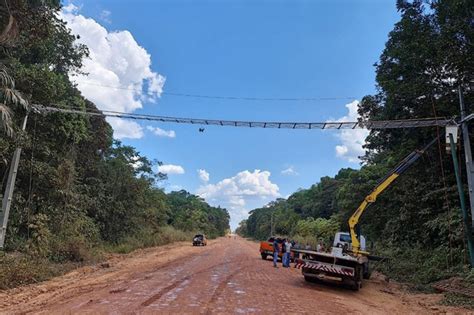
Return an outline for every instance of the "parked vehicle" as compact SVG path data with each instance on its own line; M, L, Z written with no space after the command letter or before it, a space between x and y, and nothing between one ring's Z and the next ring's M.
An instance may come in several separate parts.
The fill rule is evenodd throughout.
M362 286L362 279L370 279L369 260L378 260L381 258L370 255L366 250L365 239L363 236L356 232L360 218L369 205L375 202L378 196L397 178L413 164L432 145L436 142L437 137L421 150L416 150L411 153L403 160L389 173L385 176L365 198L349 219L349 224L350 232L338 232L335 236L332 249L330 253L320 252L309 250L301 250L297 249L293 250L299 257L302 253L303 259L296 259L296 267L301 268L305 280L310 281L317 279L328 279L337 280L350 283L355 290L359 290Z
M275 239L275 237L271 237L266 241L261 241L260 244L260 249L261 259L266 260L268 256L273 257L273 243ZM283 239L277 237L276 239L279 245L280 250L279 251L279 258L281 259L283 255L282 251ZM290 259L293 260L294 254L292 251L290 254Z
M198 234L194 236L193 241L193 246L206 246L207 244L207 239L204 234Z

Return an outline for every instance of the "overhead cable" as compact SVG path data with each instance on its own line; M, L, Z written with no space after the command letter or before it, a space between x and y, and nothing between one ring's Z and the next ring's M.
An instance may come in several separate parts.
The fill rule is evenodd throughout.
M354 100L357 98L352 96L332 97L284 97L280 98L262 97L251 97L229 96L207 95L186 93L174 92L170 92L164 91L159 94L179 97L200 98L208 99L231 100L256 101L304 101L320 101L343 100ZM124 86L117 86L105 85L97 83L82 81L76 81L76 83L113 89L133 91L142 93L142 89L126 87Z

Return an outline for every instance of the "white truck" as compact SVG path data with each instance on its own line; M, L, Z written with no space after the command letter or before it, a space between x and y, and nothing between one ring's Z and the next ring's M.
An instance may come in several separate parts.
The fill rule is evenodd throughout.
M367 256L363 255L357 257L350 254L352 248L351 243L351 237L349 232L338 232L335 236L331 252L320 252L312 250L304 250L296 249L292 250L295 256L295 267L302 269L302 273L306 281L312 282L316 280L334 280L349 285L355 290L359 290L362 286L362 279L366 279L370 278L369 264L369 260ZM361 249L365 250L365 237L361 235Z
M360 289L362 285L362 279L367 279L370 277L369 264L369 257L372 261L381 259L370 255L366 250L366 241L364 237L356 232L356 228L362 215L368 206L376 201L377 196L381 193L397 178L413 164L437 139L437 137L421 150L416 150L412 152L378 183L369 195L367 195L359 206L351 216L348 223L351 232L340 232L336 233L331 252L322 252L307 250L294 249L296 267L302 269L305 280L310 281L317 279L333 279L348 283L356 290Z

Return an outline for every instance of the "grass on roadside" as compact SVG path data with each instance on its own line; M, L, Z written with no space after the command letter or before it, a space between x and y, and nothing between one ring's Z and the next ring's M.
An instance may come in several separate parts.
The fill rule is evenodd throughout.
M76 268L86 265L97 263L104 259L106 253L117 253L122 254L129 253L137 249L142 248L158 246L180 241L191 241L193 233L181 231L169 226L161 227L157 230L147 229L142 229L134 235L123 239L120 243L114 244L99 244L93 247L87 246L81 242L69 239L65 240L55 240L48 250L48 256L40 256L17 252L11 253L0 252L0 290L8 289L28 284L41 282L66 273Z

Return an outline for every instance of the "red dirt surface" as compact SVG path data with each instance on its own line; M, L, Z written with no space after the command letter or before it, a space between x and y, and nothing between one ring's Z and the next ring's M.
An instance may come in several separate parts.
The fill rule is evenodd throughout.
M424 314L438 313L466 314L468 310L437 305L442 296L438 294L411 295L405 292L395 283L386 283L380 276L365 282L363 287L358 293L337 285L306 283L299 269L273 268L271 261L262 261L258 251L258 244L241 238L223 238L211 241L207 247L194 247L189 243L180 243L138 251L128 255L116 256L108 261L109 267L85 267L43 283L0 292L0 313L11 313L68 314L72 313L89 314L117 313L164 314L273 314L281 313L310 314Z

